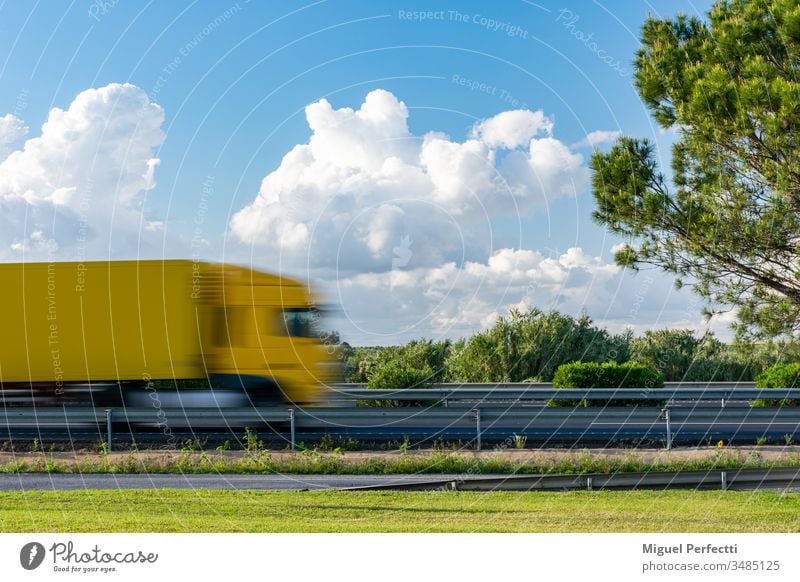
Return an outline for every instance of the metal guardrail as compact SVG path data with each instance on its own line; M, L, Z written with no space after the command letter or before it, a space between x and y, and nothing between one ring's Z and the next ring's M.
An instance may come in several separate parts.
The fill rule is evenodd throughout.
M533 389L553 389L553 384L549 382L491 382L487 383L436 383L424 390L438 389L445 390L483 390L487 391L502 390L514 390L527 391ZM755 388L755 382L665 382L663 388L618 388L622 390L642 390L691 389L704 390L709 389L732 390ZM334 383L327 386L334 391L346 394L351 391L358 391L368 389L365 383Z
M550 491L593 490L637 490L698 489L751 490L764 488L785 489L800 487L800 468L794 467L761 469L726 469L720 470L630 473L567 475L518 475L483 477L465 476L459 479L448 479L343 488L343 490L453 490L476 491Z
M614 400L631 400L645 403L680 400L691 401L720 401L722 405L731 400L746 401L761 399L800 399L800 388L786 389L758 389L751 383L710 383L701 385L669 384L662 388L625 388L557 389L548 384L506 384L479 385L472 384L458 385L436 385L432 388L418 389L368 389L358 385L335 384L331 400L363 400L370 401L387 400L440 402L444 404L451 402L534 401L546 401L551 399L605 401Z
M472 383L460 383L446 382L433 384L435 387L448 388L469 388L482 389L499 388L553 388L552 382L494 382ZM711 387L722 388L751 388L755 387L755 382L749 381L710 381L706 382L664 382L665 388L707 388ZM358 389L366 388L366 383L331 383L328 387L339 390Z
M609 442L628 439L664 442L668 449L676 442L706 442L710 439L758 439L766 435L789 442L800 437L800 407L751 408L744 403L757 398L800 400L800 389L755 389L751 383L708 383L700 386L683 383L656 389L557 389L542 384L440 385L429 389L372 390L356 385L337 385L337 398L353 403L359 400L390 400L436 402L445 406L405 407L396 408L343 406L308 408L133 408L97 409L89 407L5 407L0 410L0 426L9 436L47 432L72 438L73 432L103 437L110 451L115 433L131 436L167 427L191 436L268 425L274 434L283 434L294 449L298 430L308 440L327 434L373 441L403 439L410 435L428 443L435 438L466 439L480 449L486 440L499 441L518 436L545 443L598 441ZM642 406L547 407L542 404L552 398L575 401L631 401ZM728 401L738 401L741 405L725 406ZM447 407L448 400L461 405Z
M608 442L629 439L645 439L651 442L663 442L668 449L674 441L698 443L739 438L753 441L764 436L789 442L800 439L800 407L707 407L681 406L670 408L647 406L623 407L538 407L484 403L473 407L449 407L261 409L169 409L7 408L0 412L0 428L11 438L26 434L42 438L43 434L58 434L60 438L70 440L79 434L104 438L110 450L115 433L126 439L163 429L191 437L240 431L244 427L258 428L266 426L294 447L298 432L305 439L319 439L323 435L372 441L401 440L408 437L427 443L437 438L472 441L479 450L485 441L502 442L517 436L544 443L573 442L590 439Z

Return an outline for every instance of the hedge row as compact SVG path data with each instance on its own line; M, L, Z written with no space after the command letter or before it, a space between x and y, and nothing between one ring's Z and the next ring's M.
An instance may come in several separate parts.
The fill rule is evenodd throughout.
M621 389L640 388L660 388L664 386L663 376L650 368L635 362L618 363L614 362L601 363L593 362L575 362L559 366L554 376L553 381L553 388L617 388ZM638 401L621 398L606 401L573 400L555 399L548 401L548 406L617 406L638 405Z
M620 363L612 362L603 363L591 362L576 362L560 366L554 375L553 388L659 388L664 386L663 376L659 373L644 365L633 362Z

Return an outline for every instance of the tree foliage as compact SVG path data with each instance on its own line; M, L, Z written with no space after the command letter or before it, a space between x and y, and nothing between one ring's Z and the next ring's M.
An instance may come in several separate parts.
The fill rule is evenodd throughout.
M499 317L492 328L455 343L446 365L449 379L454 382L489 382L550 381L560 364L576 361L612 361L623 362L629 358L629 335L613 335L603 329L596 327L586 315L576 318L554 311L546 312L533 308L526 312L512 311L508 317Z
M420 389L429 388L434 383L445 381L445 361L449 353L451 344L450 340L436 341L425 339L412 341L402 346L394 346L383 348L361 348L366 359L362 362L355 362L353 367L359 375L358 381L366 382L367 388L384 389ZM379 400L381 401L365 401L361 404L370 406L387 407L425 405L434 403L425 401Z
M705 21L680 15L671 19L649 18L644 25L635 64L636 85L642 99L663 128L678 131L672 154L672 186L659 170L652 145L647 140L623 137L607 152L597 152L592 156L593 190L597 205L593 218L631 241L615 255L618 263L625 266L655 265L691 282L697 292L716 306L737 307L739 335L750 333L769 337L800 332L800 5L794 0L733 0L716 2Z
M660 329L662 330L648 330L641 336L633 339L631 343L631 355L632 359L661 372L667 381L750 381L762 367L754 357L752 349L743 349L745 346L728 346L719 341L710 333L697 337L692 330Z
M393 378L404 376L418 378L410 384L423 380L427 383L441 382L445 381L446 372L445 363L451 348L450 340L433 341L428 339L418 339L401 346L375 347L363 347L351 349L345 362L345 379L349 382L375 384L379 380L373 380L376 376L381 377L386 374ZM410 370L424 371L424 375L412 374ZM391 380L392 387L407 387L411 386L395 386L396 380ZM391 372L383 370L392 368Z
M722 343L710 333L698 337L690 330L649 330L635 338L630 331L616 335L598 327L586 316L576 318L554 311L546 312L533 309L526 312L514 312L497 320L494 326L467 339L434 341L425 339L414 340L403 346L353 348L343 343L338 351L345 359L345 381L363 383L380 388L426 387L438 382L478 382L551 381L560 365L575 362L636 362L652 369L664 376L666 381L748 381L773 364L800 361L800 343L783 341Z

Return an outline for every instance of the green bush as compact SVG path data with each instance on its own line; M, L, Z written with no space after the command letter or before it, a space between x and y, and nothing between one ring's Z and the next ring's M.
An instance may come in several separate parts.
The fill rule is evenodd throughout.
M380 353L386 348L378 347L365 347L361 348L352 348L345 353L344 366L344 382L366 383L374 372L379 366L378 360Z
M430 367L426 365L421 368L414 367L400 360L390 360L375 370L366 385L367 388L376 389L391 389L396 390L412 388L417 389L427 388L431 386L434 374ZM363 405L382 407L411 406L424 405L426 402L414 401L381 400L377 401L362 401Z
M756 388L796 388L800 387L800 363L791 363L789 364L777 364L770 367L756 377Z
M772 388L800 388L800 363L774 364L756 377L756 387L765 389ZM759 399L753 402L753 406L797 406L800 402L795 399Z
M398 360L391 360L375 370L367 383L367 388L386 389L421 388L425 388L430 386L433 373L431 369L427 366L421 368L417 368Z
M635 362L618 363L614 362L599 363L595 362L575 362L559 366L553 378L553 387L558 388L658 388L663 387L664 383L662 375L648 367Z
M351 348L345 362L345 382L369 383L375 373L387 366L394 366L398 363L403 367L426 371L428 380L434 383L445 381L445 361L449 355L451 347L451 340L434 341L427 339L419 339L400 346L373 347ZM404 384L402 377L406 375L400 370L396 369L380 380L393 382L399 377Z
M613 362L600 363L594 362L575 362L568 364L564 364L557 369L553 379L553 388L618 388L622 389L635 388L660 388L664 386L663 376L659 373L644 365L634 362L619 363ZM588 405L620 405L637 404L637 401L620 399L593 402L584 400L579 401L558 399L547 402L550 406Z

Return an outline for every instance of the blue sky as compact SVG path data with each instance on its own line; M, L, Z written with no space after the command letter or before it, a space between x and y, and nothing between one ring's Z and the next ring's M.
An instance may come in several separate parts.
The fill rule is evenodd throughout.
M0 117L6 115L0 136L0 200L4 200L3 260L37 260L46 255L65 259L146 256L191 256L251 264L306 278L343 308L338 327L354 343L388 343L421 336L457 336L479 329L515 305L585 312L611 327L703 326L696 298L671 290L668 276L618 273L611 263L614 240L590 220L593 204L585 167L593 147L608 147L615 132L649 137L659 145L667 162L671 134L657 129L633 87L632 65L640 27L647 15L703 14L708 2L428 2L127 2L78 0L71 2L1 3L0 13ZM476 191L472 173L489 168L504 184L519 181L517 193ZM356 113L372 93L371 121L354 125L342 120ZM312 130L308 107L323 99L328 103L315 109L320 129ZM527 122L531 130L518 141L511 135ZM384 164L390 158L404 161L401 170ZM522 110L526 115L498 117L502 113ZM55 120L53 108L68 112ZM541 147L527 151L531 138ZM298 147L296 159L283 157ZM40 170L47 180L29 177Z

